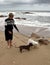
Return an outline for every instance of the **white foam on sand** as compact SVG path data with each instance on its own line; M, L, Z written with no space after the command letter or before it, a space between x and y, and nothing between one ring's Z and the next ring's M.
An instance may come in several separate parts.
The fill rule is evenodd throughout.
M40 22L37 20L33 20L33 23L32 21L22 20L15 20L15 24L18 25L23 25L33 27L41 27L46 28L50 28L50 23L44 23Z
M50 16L50 12L34 12L30 14L26 14L24 15L35 16Z

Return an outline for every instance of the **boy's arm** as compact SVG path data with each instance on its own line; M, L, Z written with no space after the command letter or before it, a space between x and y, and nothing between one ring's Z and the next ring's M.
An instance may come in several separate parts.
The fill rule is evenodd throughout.
M16 25L14 24L15 29L19 32L19 31Z

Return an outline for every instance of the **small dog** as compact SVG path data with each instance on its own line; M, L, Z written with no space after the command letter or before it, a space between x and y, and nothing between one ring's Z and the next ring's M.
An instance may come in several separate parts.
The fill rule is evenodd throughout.
M30 47L34 45L31 43L28 44L30 45L24 45L17 47L19 48L21 53L22 53L22 50L25 49L29 51L30 51Z
M26 44L33 43L31 44L35 47L33 48L38 48L39 47L39 43L31 38L29 40L28 38L28 43Z

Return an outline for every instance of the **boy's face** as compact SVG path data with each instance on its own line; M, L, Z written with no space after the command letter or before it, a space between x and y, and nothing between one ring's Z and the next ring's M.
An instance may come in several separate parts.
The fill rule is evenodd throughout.
M12 16L9 16L10 19L13 19L14 16L10 15Z

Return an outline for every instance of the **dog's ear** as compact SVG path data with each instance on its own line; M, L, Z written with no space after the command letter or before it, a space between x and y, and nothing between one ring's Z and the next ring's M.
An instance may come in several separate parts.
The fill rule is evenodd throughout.
M31 46L33 46L33 44L31 43L28 44Z

